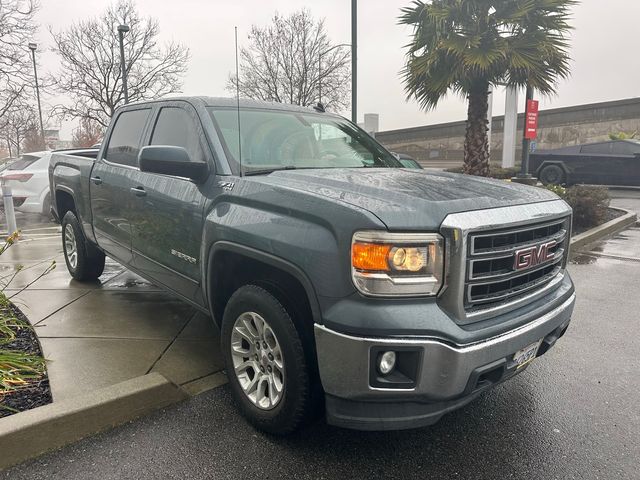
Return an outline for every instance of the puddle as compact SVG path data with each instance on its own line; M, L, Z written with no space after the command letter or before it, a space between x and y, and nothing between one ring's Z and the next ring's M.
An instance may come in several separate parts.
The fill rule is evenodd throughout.
M592 255L584 254L577 254L570 259L570 264L579 265L588 265L596 263L598 259L598 257Z
M123 282L119 282L115 281L111 282L108 286L111 288L122 288L126 289L129 288L133 288L141 286L154 286L151 283L144 280L138 280L130 279Z

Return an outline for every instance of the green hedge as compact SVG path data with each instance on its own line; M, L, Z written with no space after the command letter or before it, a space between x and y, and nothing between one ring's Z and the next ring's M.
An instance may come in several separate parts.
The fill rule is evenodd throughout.
M520 171L520 167L518 166L510 168L506 168L490 166L490 173L488 177L498 179L509 179L515 177ZM456 167L454 168L446 169L447 172L454 173L463 173L463 167Z
M599 225L606 220L610 199L609 192L605 187L601 187L578 185L567 188L557 185L548 185L546 188L555 193L566 201L573 209L573 228L586 229Z
M608 190L604 187L598 187L581 185L565 188L559 185L549 185L545 188L555 193L567 202L573 209L573 223L574 229L583 230L589 229L602 223L607 219L607 214L610 201ZM490 178L501 179L509 179L516 176L520 171L520 167L510 168L491 167L490 174ZM457 167L445 170L448 172L455 173L462 173L463 167Z

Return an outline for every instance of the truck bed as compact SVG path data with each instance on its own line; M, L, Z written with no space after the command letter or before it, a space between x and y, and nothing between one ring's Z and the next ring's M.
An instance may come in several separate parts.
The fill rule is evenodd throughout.
M57 151L52 154L49 166L49 178L51 194L52 209L55 217L60 220L68 210L69 200L73 200L78 217L83 226L87 236L92 237L93 231L91 224L92 220L89 193L91 172L93 168L95 159L100 149L76 149L78 150Z

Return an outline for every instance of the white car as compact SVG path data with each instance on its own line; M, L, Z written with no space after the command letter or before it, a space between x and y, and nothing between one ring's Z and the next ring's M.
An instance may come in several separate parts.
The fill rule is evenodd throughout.
M50 216L50 190L48 172L49 162L51 155L51 151L43 151L24 154L9 164L5 169L0 172L0 181L4 184L11 186L15 210L26 213L39 213L46 216Z

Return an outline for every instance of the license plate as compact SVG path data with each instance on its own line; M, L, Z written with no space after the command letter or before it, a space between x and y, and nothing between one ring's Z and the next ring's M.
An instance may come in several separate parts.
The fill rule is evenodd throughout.
M517 368L522 368L536 358L537 352L541 344L542 340L540 340L520 350L513 355L513 360Z

